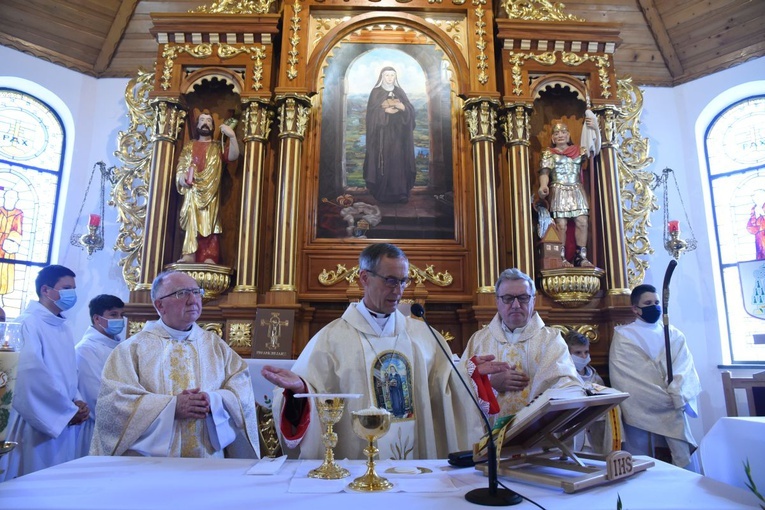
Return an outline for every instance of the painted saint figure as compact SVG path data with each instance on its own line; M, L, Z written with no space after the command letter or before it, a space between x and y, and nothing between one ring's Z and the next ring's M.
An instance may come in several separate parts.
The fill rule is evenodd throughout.
M240 155L235 133L232 128L225 123L220 126L221 133L229 139L224 151L213 139L214 121L208 110L204 110L199 116L197 122L198 139L187 142L180 155L176 175L176 188L183 198L180 214L180 226L185 232L180 262L188 263L201 262L215 264L220 263L219 235L222 231L219 215L219 193L223 164L236 160Z
M414 150L415 111L405 92L398 84L396 70L389 66L382 69L376 84L370 93L366 114L366 152L363 171L368 190L377 201L387 203L407 203L416 177Z
M0 205L0 259L15 259L20 247L22 235L23 211L17 207L19 195L15 190L10 189L4 191L2 205ZM13 264L5 263L0 263L0 296L14 292L15 269Z
M750 217L747 224L747 231L755 236L755 240L756 260L765 260L765 212L763 209L765 206L765 190L759 189L754 192L753 197L754 204L751 209Z

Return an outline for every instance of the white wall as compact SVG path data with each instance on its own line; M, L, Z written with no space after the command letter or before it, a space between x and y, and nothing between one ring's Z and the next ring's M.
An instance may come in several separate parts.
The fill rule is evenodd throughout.
M670 321L686 334L704 390L700 398L701 417L691 422L696 439L700 440L718 418L726 415L718 364L730 362L727 348L723 349L719 326L723 302L715 297L720 290L716 248L712 245L714 229L709 208L709 188L703 156L703 135L709 123L722 108L748 95L765 93L765 58L761 58L674 88L645 88L641 134L651 140L650 154L656 161L648 170L658 173L666 166L674 170L698 245L697 249L681 256L672 279L669 311ZM661 209L653 214L649 238L656 252L650 259L651 266L644 281L661 288L665 270L671 258L663 248L663 194L660 187L656 191ZM670 188L670 214L680 221L683 237L690 234L671 183Z
M666 167L674 168L699 245L696 251L683 255L673 277L670 316L673 323L686 333L704 389L700 400L702 416L692 422L697 441L725 412L718 365L726 361L718 331L718 309L722 304L715 299L717 272L714 268L716 253L708 243L713 228L704 205L708 199L708 186L704 169L700 168L701 142L704 129L716 111L728 104L749 94L765 91L765 82L751 85L765 76L765 58L761 58L675 88L645 88L641 133L651 141L650 154L656 161L648 170L659 173ZM106 246L89 260L83 250L70 246L68 242L93 164L102 160L110 166L120 163L114 156L118 131L127 129L128 123L123 95L128 79L94 79L0 46L0 60L3 64L0 86L33 87L29 91L39 95L41 86L47 95L41 97L69 118L68 132L75 135L67 148L68 187L63 192L59 217L61 242L54 254L54 261L72 268L77 274L79 302L70 315L76 337L88 326L87 301L98 293L111 293L127 299L128 293L117 264L119 256L112 248L118 229L115 210L108 207L105 214ZM649 258L651 265L645 281L660 287L670 257L663 248L663 211L659 210L652 215L653 226L649 236L656 253ZM684 223L678 203L671 203L671 213Z
M35 95L55 109L62 119L67 135L65 162L56 228L61 235L53 247L52 262L64 265L72 269L77 275L78 301L74 308L64 314L71 319L71 327L76 339L80 338L90 323L87 305L91 298L100 293L114 294L126 300L129 293L117 264L119 256L113 249L118 231L116 210L107 205L105 209L105 247L89 258L84 250L72 246L69 242L94 164L103 160L109 167L120 164L114 156L118 131L128 129L127 111L123 97L128 79L104 79L98 80L10 49L0 46L0 87L14 88ZM89 217L98 198L100 178L97 173L90 190L87 204L80 219L79 229L84 231ZM107 183L107 202L110 187Z

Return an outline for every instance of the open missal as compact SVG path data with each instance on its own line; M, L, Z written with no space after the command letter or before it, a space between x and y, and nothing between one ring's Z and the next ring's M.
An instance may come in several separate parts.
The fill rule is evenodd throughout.
M517 480L559 486L566 492L572 492L625 478L654 465L653 461L635 459L627 452L618 450L605 455L572 451L573 437L629 396L629 394L601 386L586 390L580 387L558 388L549 389L534 399L515 415L496 419L492 432L497 449L498 475ZM486 456L487 438L483 437L474 447L474 460L483 460ZM477 469L487 472L486 464L478 464Z

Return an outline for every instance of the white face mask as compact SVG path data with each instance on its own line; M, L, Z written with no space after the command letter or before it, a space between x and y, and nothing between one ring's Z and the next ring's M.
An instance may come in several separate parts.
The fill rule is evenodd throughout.
M576 368L578 372L582 372L586 366L590 364L591 360L590 354L586 358L582 358L578 356L571 356Z

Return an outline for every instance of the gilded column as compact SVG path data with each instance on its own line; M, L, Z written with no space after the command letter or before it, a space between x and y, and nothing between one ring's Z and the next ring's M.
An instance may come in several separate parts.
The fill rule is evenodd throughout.
M487 98L473 98L465 101L464 110L472 148L475 185L477 261L477 294L493 294L495 282L499 274L499 251L497 217L497 192L495 178L494 144L496 140L496 124L498 101Z
M299 194L300 177L299 172L301 161L302 146L310 111L311 102L307 96L294 94L277 96L279 131L279 154L276 214L276 225L274 246L273 277L271 292L296 292L297 228L297 202Z
M163 269L166 246L170 195L173 191L175 146L187 113L176 99L160 98L151 103L155 118L150 178L143 237L142 261L140 271L140 280L136 286L136 290L150 290L152 281Z
M601 195L598 200L601 214L604 249L603 257L605 262L607 295L621 295L630 293L628 278L626 250L624 240L624 235L617 154L616 127L616 117L618 113L613 105L596 110L603 120L603 140L600 156L600 165L598 169L598 179L601 184Z
M244 156L242 194L236 276L236 284L232 292L257 292L258 254L260 226L264 164L266 145L270 133L273 114L270 103L264 100L243 100L244 134Z
M525 104L512 104L507 106L505 113L501 120L501 124L507 149L508 167L508 180L510 188L510 215L509 219L511 234L508 245L514 248L511 257L511 265L520 269L530 275L534 275L535 266L534 257L533 225L530 199L532 170L529 166L530 159L529 152L529 140L530 126L529 122L531 107Z

